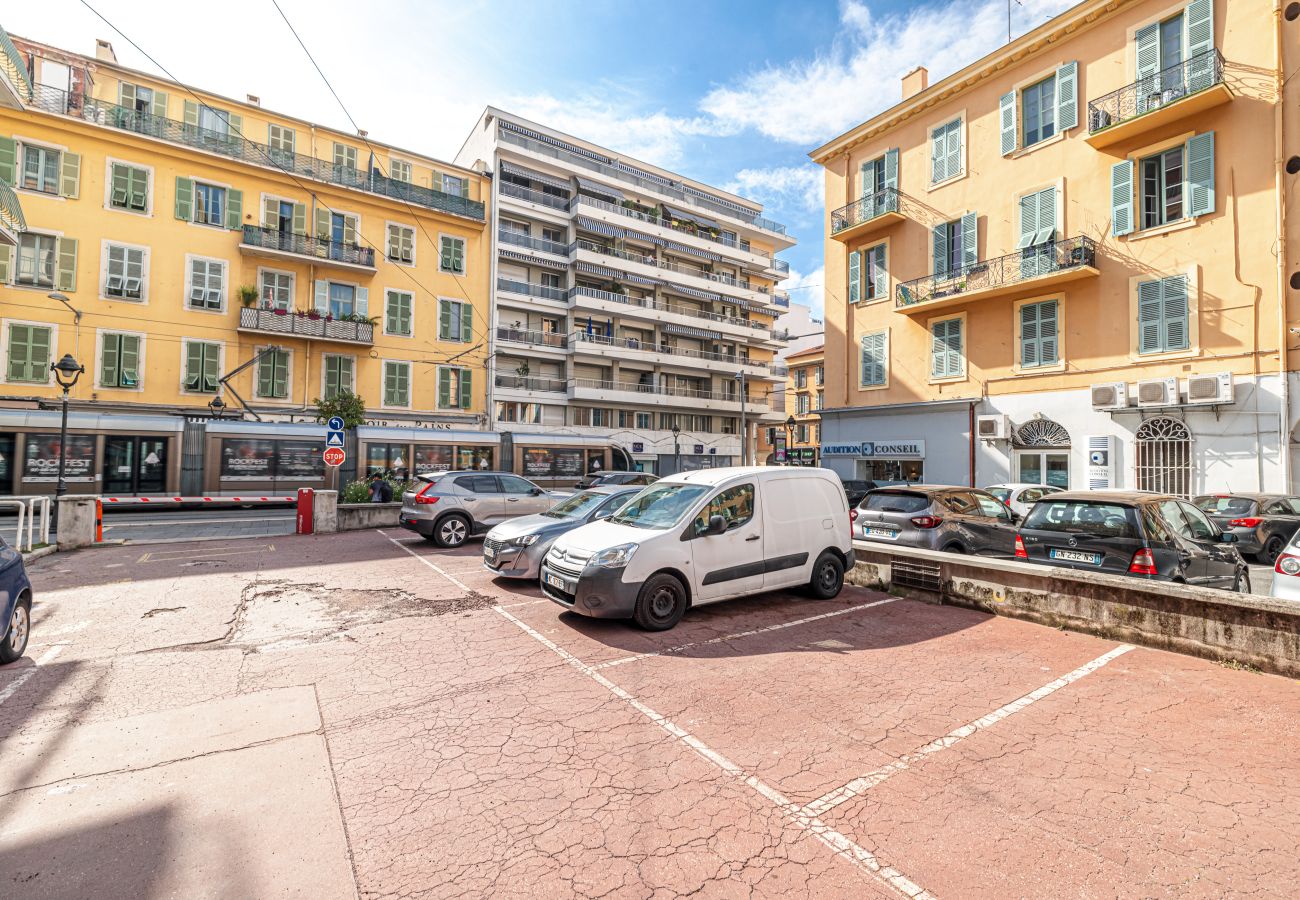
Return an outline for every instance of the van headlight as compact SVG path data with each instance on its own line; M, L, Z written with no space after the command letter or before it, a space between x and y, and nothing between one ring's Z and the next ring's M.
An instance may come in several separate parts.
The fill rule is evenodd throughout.
M608 548L599 552L590 561L592 565L612 569L623 568L630 562L637 548L633 542Z
M538 534L527 534L515 538L510 541L511 544L518 547L528 547L537 541L539 536Z

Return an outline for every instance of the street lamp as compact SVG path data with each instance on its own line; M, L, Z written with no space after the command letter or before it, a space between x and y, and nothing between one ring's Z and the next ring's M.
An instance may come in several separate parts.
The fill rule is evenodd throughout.
M79 364L71 354L65 354L61 360L51 365L51 369L58 384L62 389L62 410L59 449L59 460L56 490L56 499L66 494L65 470L67 454L67 438L69 393L85 370L84 366Z
M735 374L735 378L740 384L740 406L741 466L748 465L747 429L745 405L746 395L746 384L745 373L743 369Z
M69 298L65 295L59 292L49 292L46 296L50 299L56 300L66 306L74 315L74 324L79 324L80 320L82 316L82 312L71 305Z
M208 405L212 414L215 419L221 420L227 406L219 395L213 398Z
M681 472L680 453L679 441L680 429L675 421L671 430L673 435L674 445L674 460L675 474Z
M794 416L790 414L784 424L787 431L786 464L791 466L792 462L792 454L793 436L796 423Z

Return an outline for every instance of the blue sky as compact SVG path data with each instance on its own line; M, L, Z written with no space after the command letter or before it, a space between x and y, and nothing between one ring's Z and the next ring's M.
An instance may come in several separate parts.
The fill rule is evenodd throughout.
M1007 0L786 2L606 2L384 2L360 5L340 0L279 0L358 123L379 140L450 159L486 104L491 104L760 201L801 243L785 255L792 265L791 299L821 309L823 222L821 174L807 158L808 150L898 101L902 74L924 63L934 81L996 48L1007 40ZM271 1L88 0L94 7L177 78L230 96L259 95L265 107L346 128L346 118L289 33ZM10 4L0 21L12 33L90 54L96 37L111 40L121 63L153 72L153 65L76 0L48 0L42 3ZM1070 0L1011 0L1013 34L1023 33L1071 5Z

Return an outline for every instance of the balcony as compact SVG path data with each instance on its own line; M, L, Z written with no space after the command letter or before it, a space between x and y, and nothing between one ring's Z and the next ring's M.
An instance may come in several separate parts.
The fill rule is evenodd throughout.
M707 322L741 339L769 339L771 335L770 326L756 321L731 317L657 300L652 297L640 298L631 297L625 294L580 285L575 287L568 293L574 301L575 308L582 307L619 315L627 315L654 321L674 321L673 317L682 317L680 324Z
M988 298L1031 295L1068 282L1100 275L1096 265L1096 244L1085 235L1072 238L1038 245L1014 253L936 275L915 279L898 285L895 304L897 310L907 315L926 314L934 310Z
M555 393L564 394L567 390L567 382L563 379L497 374L494 380L497 388L530 392Z
M305 261L321 265L328 265L373 274L375 270L374 249L340 242L319 239L303 235L243 224L240 251L255 256L285 260Z
M606 402L622 402L648 406L661 406L666 405L703 411L740 412L741 406L740 396L706 389L688 389L659 384L579 378L570 381L568 392L570 398ZM768 410L768 402L749 396L744 403L746 412L763 413Z
M31 97L33 87L22 56L13 43L5 30L0 26L0 105L20 110L23 104Z
M694 223L660 217L653 211L648 212L640 205L624 205L612 203L579 193L573 198L572 206L584 206L595 211L666 229L676 236L686 236L749 254L761 261L765 267L771 267L788 272L789 264L784 261L774 259L771 254L752 249L749 241L730 236Z
M568 212L571 205L570 201L564 198L537 191L504 181L500 181L497 186L501 196L510 198L547 207L558 212Z
M834 239L846 242L875 232L903 220L905 216L900 212L900 195L896 188L888 188L863 197L831 213L831 235Z
M566 288L518 281L507 277L498 277L497 282L498 292L507 292L547 300L566 303L568 299L568 292Z
M1095 148L1106 147L1155 130L1169 124L1231 101L1233 95L1224 81L1224 60L1218 49L1212 49L1089 102L1087 142Z
M788 296L780 295L771 288L752 284L748 278L738 278L726 273L713 272L701 267L689 266L624 249L620 249L581 238L570 245L570 253L587 253L595 256L589 262L599 265L611 258L646 267L646 271L629 273L646 278L661 278L664 272L670 272L683 277L666 279L690 286L690 279L697 279L702 283L698 286L716 288L723 285L721 292L730 296L752 299L754 293L760 295L763 301L779 306L788 306Z
M567 259L569 255L569 245L553 241L522 235L507 231L501 229L498 233L498 240L500 244L523 248L560 257Z
M0 246L15 246L19 235L26 230L25 219L17 193L5 181L0 181Z
M608 357L610 349L617 349L619 358L642 359L653 362L666 362L661 357L669 357L668 364L678 361L698 364L707 369L718 363L731 367L742 368L759 377L770 374L784 376L787 372L782 364L752 360L737 354L729 354L677 346L664 342L657 345L651 341L613 337L578 330L572 337L572 346L575 353L588 352Z
M496 332L497 341L530 346L535 348L550 349L564 351L568 345L568 339L567 335L559 333L529 330L502 326L498 326Z
M208 129L42 85L35 85L30 105L45 112L76 117L105 126L209 152L250 164L273 168L294 176L366 192L481 222L485 220L485 208L482 202L389 178L376 170L366 171L267 146L227 132Z
M294 311L244 307L240 311L238 330L280 336L354 344L369 345L373 343L374 325L367 321L351 321L299 313Z

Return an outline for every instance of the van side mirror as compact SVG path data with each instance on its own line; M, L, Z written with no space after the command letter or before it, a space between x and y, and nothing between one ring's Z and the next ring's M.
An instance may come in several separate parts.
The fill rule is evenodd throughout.
M720 515L714 515L709 518L707 527L704 533L706 537L722 534L726 532L728 528L726 519Z

